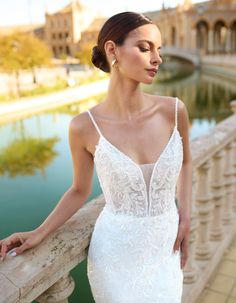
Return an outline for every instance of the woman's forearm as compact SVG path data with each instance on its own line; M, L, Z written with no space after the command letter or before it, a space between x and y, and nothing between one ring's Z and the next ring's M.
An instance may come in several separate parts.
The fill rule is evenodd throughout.
M177 184L177 192L176 194L178 202L179 210L180 220L185 220L190 221L191 215L192 194L192 163L190 162L188 163L183 163Z
M44 237L45 237L65 223L72 215L76 213L83 204L87 198L87 195L83 194L76 190L71 187L65 193L60 200L56 206L53 210L41 225L37 228L35 229L39 232L42 233Z

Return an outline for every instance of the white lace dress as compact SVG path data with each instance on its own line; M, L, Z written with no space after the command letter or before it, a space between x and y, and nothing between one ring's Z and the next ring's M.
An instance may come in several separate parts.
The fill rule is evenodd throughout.
M96 303L181 303L183 283L183 272L180 266L180 252L173 254L173 247L177 235L179 219L178 209L175 200L176 185L183 158L183 150L181 137L177 127L178 100L176 97L175 116L175 127L168 142L157 161L144 169L144 165L139 165L108 141L101 133L90 111L88 113L100 135L94 157L98 177L106 202L104 207L97 219L92 235L88 253L87 273L93 296Z

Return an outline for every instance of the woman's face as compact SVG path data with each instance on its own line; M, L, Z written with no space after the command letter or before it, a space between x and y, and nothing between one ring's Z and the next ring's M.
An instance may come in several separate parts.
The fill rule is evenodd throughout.
M161 35L159 30L156 25L152 24L148 24L139 27L133 30L129 33L122 46L118 46L116 50L116 56L118 63L118 69L122 76L133 80L139 82L145 83L147 84L152 83L154 76L155 76L159 66L162 62L160 55L161 43Z

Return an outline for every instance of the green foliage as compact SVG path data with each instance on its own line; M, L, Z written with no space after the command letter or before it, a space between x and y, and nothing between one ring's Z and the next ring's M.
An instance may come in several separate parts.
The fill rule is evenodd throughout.
M43 139L33 138L29 138L16 140L7 147L1 151L0 156L0 176L7 174L11 177L15 177L19 175L34 175L37 169L44 170L51 163L54 158L58 153L54 150L54 146L59 140L58 136L53 138Z
M59 91L67 88L68 86L66 81L60 80L62 81L59 81L52 86L45 86L41 85L31 90L28 90L22 91L21 96L24 97L29 97L41 95L45 94Z
M67 55L64 53L63 53L59 55L59 58L62 60L66 60L67 59Z
M85 43L80 46L80 51L76 53L76 59L77 57L80 61L80 64L91 66L93 66L91 59L92 48L94 45L95 44L91 42L89 43Z
M30 34L20 33L14 33L10 35L0 37L0 69L5 72L10 73L16 73L24 69L32 70L35 66L36 67L49 64L52 55L50 51L46 45L40 40L34 36Z

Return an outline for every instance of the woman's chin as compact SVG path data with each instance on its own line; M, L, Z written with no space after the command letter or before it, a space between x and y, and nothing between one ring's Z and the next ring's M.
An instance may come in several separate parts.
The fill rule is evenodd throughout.
M145 84L152 84L154 80L153 76L151 79L151 77L149 78L147 80L147 78L142 81L141 82Z

